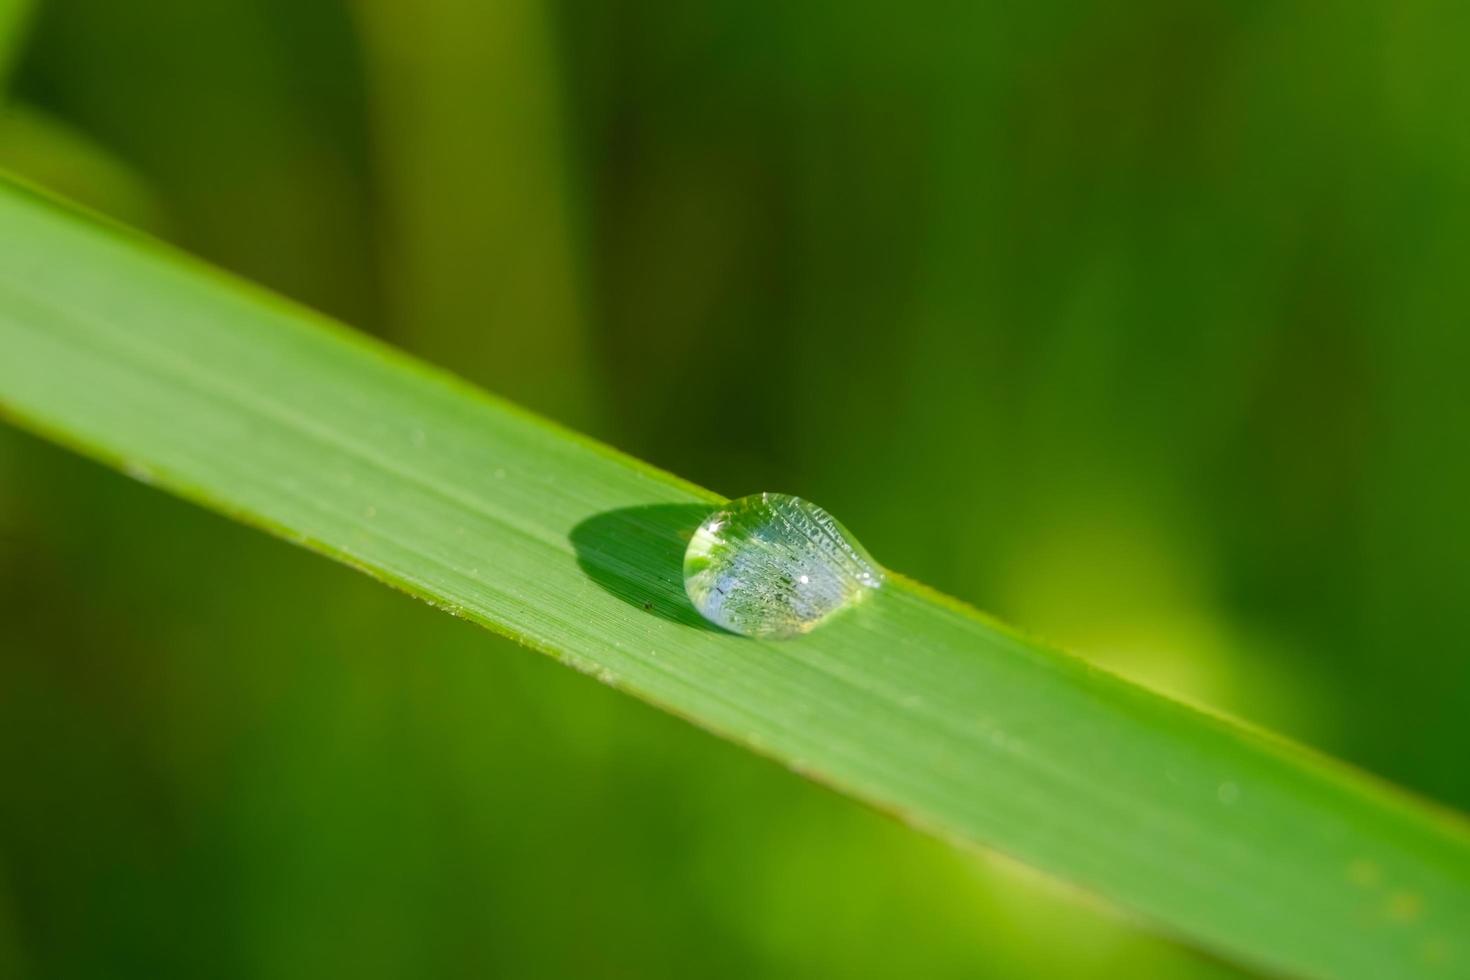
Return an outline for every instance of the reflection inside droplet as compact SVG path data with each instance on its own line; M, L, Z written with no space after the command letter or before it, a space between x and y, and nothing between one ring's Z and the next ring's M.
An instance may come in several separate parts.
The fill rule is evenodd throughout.
M733 632L753 637L778 638L806 633L836 613L859 602L869 592L881 586L884 576L880 567L842 525L822 509L800 498L781 494L765 493L737 499L702 522L689 544L684 560L684 585L692 604L706 619Z

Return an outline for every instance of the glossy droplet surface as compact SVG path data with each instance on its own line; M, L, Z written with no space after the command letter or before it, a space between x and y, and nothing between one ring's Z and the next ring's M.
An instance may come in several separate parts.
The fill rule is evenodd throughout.
M836 613L855 604L883 583L883 571L846 529L822 508L794 496L764 493L734 500L707 518L692 537L684 559L684 585L692 604L706 619L730 631L751 637L776 638L806 633Z

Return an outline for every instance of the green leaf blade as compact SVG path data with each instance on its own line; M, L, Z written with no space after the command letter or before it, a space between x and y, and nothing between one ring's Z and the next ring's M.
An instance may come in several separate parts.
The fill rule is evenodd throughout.
M900 576L850 613L801 639L765 644L709 628L686 606L680 576L683 535L721 498L507 405L324 319L17 189L0 190L0 409L20 423L171 491L333 556L442 607L501 632L934 833L995 848L1142 913L1167 931L1265 969L1324 976L1470 976L1470 838L1461 822L1324 758L1160 697L1035 643Z

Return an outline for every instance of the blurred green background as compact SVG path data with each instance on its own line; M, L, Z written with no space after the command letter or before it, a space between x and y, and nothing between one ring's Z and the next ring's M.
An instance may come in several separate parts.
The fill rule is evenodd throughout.
M1299 738L1457 808L1470 806L1470 274L1469 8L1457 3L1047 2L1025 5L482 0L0 0L0 166L159 235L720 492L793 491L833 509L883 561L1135 678ZM955 852L555 665L326 563L7 430L0 431L0 977L1219 977L1234 969L1142 931L1116 912L992 857Z

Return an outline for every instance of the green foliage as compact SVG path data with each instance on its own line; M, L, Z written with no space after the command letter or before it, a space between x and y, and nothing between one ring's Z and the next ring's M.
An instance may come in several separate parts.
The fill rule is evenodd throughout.
M110 215L137 227L159 232L168 225L149 187L132 170L88 137L45 113L28 106L12 105L0 117L0 169L88 206L106 209Z
M19 48L30 14L31 0L0 0L0 94L3 94L5 84L8 78L11 62Z
M1254 965L1333 976L1465 975L1470 965L1462 923L1470 916L1470 838L1458 821L1298 748L1171 702L1039 645L901 577L850 614L800 640L764 644L706 629L683 600L678 567L685 535L719 498L493 399L439 372L298 309L10 187L0 202L0 407L23 424L151 483L339 559L459 615L494 629L930 831L996 848L1143 913L1169 930Z
M1470 459L1459 449L1470 426L1467 166L1463 4L1310 5L1097 4L795 6L767 1L516 3L430 0L405 17L389 4L312 0L44 0L10 66L12 128L0 135L0 164L129 223L153 216L169 240L526 405L726 494L786 489L832 507L884 561L1141 682L1265 725L1453 806L1470 807L1464 638L1470 631ZM1072 978L1236 975L1234 970L982 853L949 849L724 742L369 581L0 426L0 977L511 976Z

